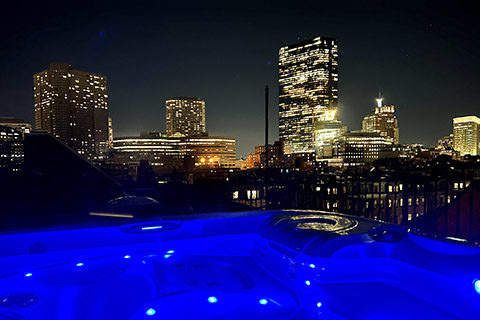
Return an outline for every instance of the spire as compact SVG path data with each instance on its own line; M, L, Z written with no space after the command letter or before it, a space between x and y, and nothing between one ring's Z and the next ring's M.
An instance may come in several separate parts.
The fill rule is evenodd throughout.
M382 97L380 89L379 90L379 94L377 100L376 98L377 106L378 107L380 108L382 105L383 98Z

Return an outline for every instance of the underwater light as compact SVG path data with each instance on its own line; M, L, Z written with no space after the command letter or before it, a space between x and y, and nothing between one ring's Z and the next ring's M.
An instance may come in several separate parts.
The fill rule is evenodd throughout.
M306 280L305 283L308 287L309 286L311 285L311 282L308 280Z
M124 257L125 259L129 259L132 257L129 255L125 255Z
M319 308L322 307L322 303L321 302L317 302L316 306Z
M80 262L75 265L78 267L84 266L84 263Z
M170 250L166 252L168 253L166 254L172 254L176 252L174 250Z
M25 277L30 277L34 274L30 273L27 273L26 272Z
M156 310L152 308L151 308L146 311L146 315L151 316L155 314L156 312Z
M474 288L477 293L480 294L480 279L475 279L473 282Z
M266 299L260 299L259 302L261 305L265 305L268 304L268 300Z
M316 267L315 264L309 264L309 267L313 269Z
M152 230L161 229L164 227L160 225L158 226L143 227L140 229L144 231L147 230Z
M212 303L216 303L218 300L215 296L212 296L208 297L208 302L214 304Z
M164 258L167 259L172 256L171 255L171 254L166 254L165 253Z

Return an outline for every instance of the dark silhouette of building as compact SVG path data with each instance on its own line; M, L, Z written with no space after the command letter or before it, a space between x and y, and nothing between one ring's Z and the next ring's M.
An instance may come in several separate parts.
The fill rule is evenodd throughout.
M34 132L26 135L23 141L24 157L23 169L21 174L13 176L2 175L2 182L0 186L0 201L2 208L0 215L0 228L4 230L34 227L45 227L91 220L90 212L100 209L111 199L123 195L122 187L99 169L48 133Z

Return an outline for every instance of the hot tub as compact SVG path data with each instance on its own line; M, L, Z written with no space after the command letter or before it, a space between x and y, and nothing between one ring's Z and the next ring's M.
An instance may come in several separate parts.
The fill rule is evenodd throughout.
M157 221L139 221L129 224L0 235L3 244L0 250L0 319L72 319L347 319L480 319L480 248L431 239L410 233L404 228L344 215L313 211L263 211L165 219Z

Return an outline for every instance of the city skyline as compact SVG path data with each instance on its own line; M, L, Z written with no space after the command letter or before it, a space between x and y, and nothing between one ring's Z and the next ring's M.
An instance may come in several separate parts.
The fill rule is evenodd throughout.
M255 4L248 10L234 4L222 6L212 11L210 6L191 5L184 11L171 3L161 12L169 12L175 19L166 17L153 5L149 13L142 7L108 9L107 5L98 5L93 12L87 9L75 10L67 5L63 9L39 8L39 13L46 14L45 19L21 24L26 19L18 8L7 8L8 15L2 22L6 49L2 56L2 84L0 91L3 97L2 116L18 116L33 124L31 89L31 76L53 61L66 62L81 69L109 76L110 108L116 136L130 135L149 130L165 130L163 104L166 98L173 96L201 96L208 105L206 118L210 134L233 136L238 139L238 156L243 156L263 141L263 88L266 83L271 87L271 143L277 139L277 54L280 47L305 39L320 36L333 37L339 41L339 117L350 130L360 129L362 117L370 111L376 94L381 88L386 103L396 105L402 133L400 143L420 142L433 146L439 138L451 133L451 118L476 113L478 80L475 76L480 67L474 56L480 42L473 36L479 25L466 6L461 4L447 6L441 3L390 4L386 3L362 4L349 3L347 7L330 4L309 4L301 8L292 7L290 3L280 2L273 10L268 4ZM58 13L64 11L77 18L88 15L90 24L81 26ZM133 38L139 38L138 47L126 48ZM276 23L288 19L290 28ZM444 61L462 61L454 66ZM169 25L158 22L163 17ZM175 39L168 35L175 29ZM182 27L182 22L189 21L188 25ZM120 23L118 17L127 17Z

